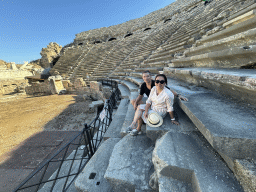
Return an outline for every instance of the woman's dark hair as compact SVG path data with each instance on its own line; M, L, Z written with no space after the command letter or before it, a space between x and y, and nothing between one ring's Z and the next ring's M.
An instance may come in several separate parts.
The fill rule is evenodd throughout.
M164 78L166 85L165 87L168 89L170 89L167 85L167 77L163 74L157 74L155 78L156 81L156 78L160 76Z
M163 74L157 74L155 78L156 81L157 77L161 76L162 77L164 78L166 85L167 83L167 77Z

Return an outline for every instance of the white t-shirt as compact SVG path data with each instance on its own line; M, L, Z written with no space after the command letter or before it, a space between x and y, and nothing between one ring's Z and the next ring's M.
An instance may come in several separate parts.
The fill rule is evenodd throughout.
M161 113L165 112L169 112L173 111L173 106L174 96L172 92L168 89L165 87L159 95L157 95L156 87L153 87L151 90L149 97L146 102L147 103L151 104L151 109L157 112L161 112Z

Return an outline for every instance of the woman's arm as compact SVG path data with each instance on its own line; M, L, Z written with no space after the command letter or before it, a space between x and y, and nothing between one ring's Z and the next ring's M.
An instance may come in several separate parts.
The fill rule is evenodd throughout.
M187 98L182 96L176 92L170 89L169 89L173 94L174 96L179 98L179 99L184 101L188 101L188 99Z
M180 123L176 121L172 110L171 112L170 110L169 115L170 115L172 124L180 125L178 124Z
M168 111L171 118L172 125L173 124L179 125L180 124L176 121L175 120L174 114L173 111L173 99L174 99L173 95L169 94L167 94L165 102L166 102L167 110Z
M147 118L148 118L148 111L151 105L150 103L147 103L145 109L144 117Z

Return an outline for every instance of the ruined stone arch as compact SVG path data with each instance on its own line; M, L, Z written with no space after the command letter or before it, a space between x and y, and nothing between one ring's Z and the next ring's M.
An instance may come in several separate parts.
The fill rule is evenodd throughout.
M170 19L172 18L167 18L169 19L164 20L164 23L166 23L172 20Z
M111 41L116 40L116 38L111 38L107 41Z
M96 41L95 40L93 44L103 43L101 41L97 40Z
M147 27L149 28L144 29L144 31L151 30L151 28Z
M134 34L131 33L128 33L127 36L126 34L124 38L128 37Z

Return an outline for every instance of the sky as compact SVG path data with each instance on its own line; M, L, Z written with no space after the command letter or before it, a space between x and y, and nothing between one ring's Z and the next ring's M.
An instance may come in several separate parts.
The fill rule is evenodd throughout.
M29 62L41 58L40 52L42 48L46 47L51 42L55 42L63 46L72 42L75 38L75 34L97 28L106 27L119 24L134 19L144 16L154 11L162 8L174 2L176 0L35 0L0 0L0 59L9 62L14 62L17 64L23 64L25 60Z

